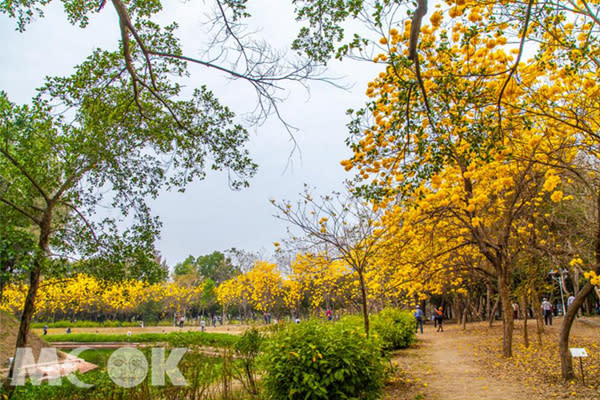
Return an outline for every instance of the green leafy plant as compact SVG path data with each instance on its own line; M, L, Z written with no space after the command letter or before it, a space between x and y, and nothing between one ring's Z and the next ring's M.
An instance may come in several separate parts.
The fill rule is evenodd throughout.
M415 329L415 318L410 312L401 310L394 308L386 308L381 311L372 317L372 334L375 339L379 339L382 343L382 348L386 350L393 350L407 348L416 340ZM355 327L364 331L363 318L358 315L349 315L343 317L339 323Z
M415 318L410 312L394 308L385 308L373 317L373 327L375 332L382 340L384 349L389 350L401 349L409 347L416 340L415 329Z
M251 395L258 395L258 388L256 383L257 367L257 358L263 345L265 338L259 330L253 327L253 328L246 330L237 343L233 347L238 358L238 363L234 366L235 374L244 387Z
M381 355L379 342L374 339L368 339L362 330L349 324L341 323L332 324L314 321L308 321L298 324L290 324L266 342L264 356L264 367L265 375L263 379L265 397L272 399L375 399L379 397L383 387L385 363Z

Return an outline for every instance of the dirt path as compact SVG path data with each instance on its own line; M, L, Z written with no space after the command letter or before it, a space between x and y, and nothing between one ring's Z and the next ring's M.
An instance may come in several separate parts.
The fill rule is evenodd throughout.
M406 373L399 384L387 391L387 399L427 400L508 400L534 398L535 394L530 392L522 385L518 385L513 382L503 381L496 376L491 376L479 367L473 345L473 336L468 332L463 332L461 328L455 325L446 325L443 332L436 333L432 325L425 327L424 334L419 334L416 347L403 351L395 360Z

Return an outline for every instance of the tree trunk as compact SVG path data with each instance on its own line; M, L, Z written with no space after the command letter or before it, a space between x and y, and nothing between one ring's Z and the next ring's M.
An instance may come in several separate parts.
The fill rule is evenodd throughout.
M30 273L30 283L23 310L17 335L15 349L15 358L10 368L7 380L5 382L5 387L7 394L7 398L11 397L15 387L8 385L14 372L14 368L17 363L16 356L16 352L18 348L26 347L28 334L29 334L31 321L35 311L35 301L40 282L42 270L42 260L50 254L49 247L49 241L51 229L52 213L52 208L50 204L43 216L40 226L40 232L38 242L38 249L39 253L34 258L33 268Z
M528 307L527 294L525 293L522 297L522 305L521 305L523 312L523 332L524 346L528 348L529 347L528 326L527 324L528 320Z
M541 346L542 342L542 335L544 332L543 318L542 316L541 309L538 305L539 299L537 292L535 289L535 285L532 281L530 289L531 293L531 299L530 299L532 307L534 317L536 320L536 331L538 339L538 342Z
M462 309L461 311L462 305L459 301L457 294L453 294L451 301L452 306L448 308L448 312L452 311L453 314L456 315L456 324L459 325L461 324Z
M19 329L17 335L15 349L15 357L13 362L11 365L4 387L8 394L8 398L10 398L14 389L14 386L9 386L11 378L13 375L15 367L17 363L16 354L16 349L27 347L27 340L30 329L31 322L35 309L35 299L39 286L41 274L41 265L37 257L34 261L33 269L30 272L30 283L23 310L20 321Z
M357 274L358 272L361 293L362 309L365 331L368 339L369 335L369 322L368 305L367 292L363 274L363 272L357 269Z
M494 303L489 315L488 314L489 322L489 326L492 327L493 323L494 322L498 306L499 306L500 298L499 296Z
M478 303L476 312L477 318L481 321L485 320L483 314L485 305L485 300L483 296L479 296L478 299Z
M580 286L579 282L580 276L579 269L576 267L573 272L573 292L574 290L573 296L577 296L580 290ZM583 314L578 312L578 314L582 315ZM583 312L584 310L582 309L581 311Z
M486 307L485 309L486 317L489 318L491 314L491 307L492 307L491 303L492 289L490 284L486 280Z
M561 327L559 339L559 353L561 361L561 370L562 376L565 380L569 380L575 377L572 364L572 358L569 349L569 340L570 332L573 322L578 311L587 296L593 291L593 287L590 282L587 282L575 298L575 299L569 308L563 320Z
M507 281L507 278L501 274L499 278L499 295L502 301L503 323L503 356L507 358L512 357L512 341L514 324L512 308L510 297L510 292Z
M593 285L588 281L576 296L570 308L564 317L560 332L559 341L559 353L561 361L561 373L563 378L567 380L572 379L574 375L571 356L568 348L570 332L575 316L585 299L594 289ZM600 263L600 189L596 196L596 223L595 252L596 264Z
M470 304L470 295L468 294L466 299L465 301L462 318L462 330L466 330L467 316Z

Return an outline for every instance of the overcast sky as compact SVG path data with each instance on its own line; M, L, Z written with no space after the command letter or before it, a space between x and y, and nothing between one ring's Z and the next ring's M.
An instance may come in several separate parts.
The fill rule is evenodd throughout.
M164 225L157 247L170 266L190 255L198 255L233 247L254 251L262 249L273 251L273 242L285 237L285 224L273 218L274 208L268 199L295 199L306 182L322 193L341 188L343 180L350 177L338 163L351 154L343 142L347 134L345 109L359 107L364 103L366 83L381 69L371 63L335 62L329 66L328 76L344 76L344 82L354 86L347 92L323 83L312 83L309 93L295 86L281 109L287 121L301 130L294 135L301 151L292 154L292 164L288 166L292 144L282 125L274 118L252 131L249 147L252 157L259 166L258 174L250 181L250 188L239 191L229 190L226 174L210 173L206 179L190 184L185 193L164 193L151 204L153 213L159 216ZM66 75L95 48L115 49L119 38L117 17L109 3L101 13L92 16L89 26L85 29L74 27L67 22L59 2L46 9L46 17L31 24L23 34L14 31L15 21L0 15L0 44L3 54L0 69L0 90L6 91L13 102L27 103L46 76ZM262 30L261 34L282 48L294 38L298 30L293 21L292 10L287 1L259 0L250 2L254 5L251 23ZM176 20L180 26L179 35L187 52L196 56L202 50L203 15L207 2L165 1L165 11L162 16L167 21ZM231 82L201 68L190 66L192 77L186 84L190 88L204 83L236 112L250 111L254 105L252 91L242 82Z

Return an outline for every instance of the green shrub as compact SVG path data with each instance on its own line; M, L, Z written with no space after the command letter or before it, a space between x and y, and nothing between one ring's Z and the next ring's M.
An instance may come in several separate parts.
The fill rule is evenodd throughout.
M415 317L409 312L394 308L386 308L381 311L372 317L372 330L380 337L383 342L383 347L387 350L403 349L408 347L416 340L415 329Z
M345 324L347 325L356 327L364 330L364 319L362 315L354 314L350 315L346 315L341 318L338 322L338 323Z
M305 321L298 324L290 324L267 341L263 356L265 373L263 380L266 397L276 400L283 399L377 399L382 392L384 378L384 361L377 341L367 339L363 331L349 324L311 321Z
M257 378L258 368L257 363L257 359L259 355L265 339L264 335L257 328L253 327L243 333L237 343L233 346L237 358L237 362L234 366L234 373L238 380L242 383L244 387L251 395L258 395Z

